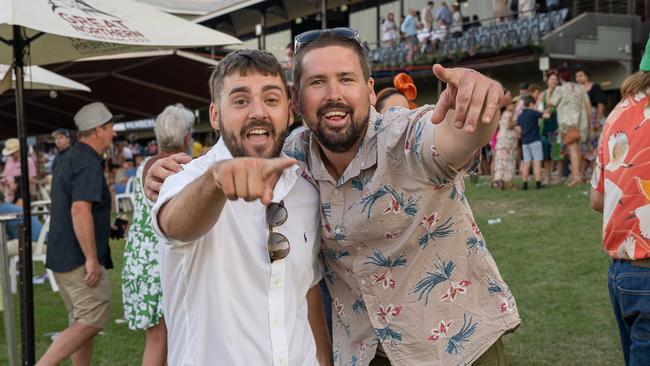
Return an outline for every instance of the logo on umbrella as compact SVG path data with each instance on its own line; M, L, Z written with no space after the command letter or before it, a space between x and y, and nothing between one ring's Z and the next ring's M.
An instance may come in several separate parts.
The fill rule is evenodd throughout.
M140 32L132 29L125 24L125 20L115 15L103 10L97 8L85 1L81 0L49 0L52 11L66 22L77 31L92 37L112 41L134 43L141 43L150 41Z

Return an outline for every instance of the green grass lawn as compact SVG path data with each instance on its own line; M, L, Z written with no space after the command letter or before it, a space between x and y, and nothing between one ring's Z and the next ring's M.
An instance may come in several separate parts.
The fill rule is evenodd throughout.
M490 188L484 179L479 185L467 183L467 196L483 234L504 278L515 295L523 322L518 330L505 338L509 365L623 365L617 329L611 313L607 290L607 276L608 260L601 247L601 217L590 209L586 186L571 188L560 186L534 191L497 192ZM93 365L137 365L144 346L144 333L129 331L125 324L116 324L114 320L122 317L120 274L122 259L123 241L113 241L111 247L117 270L109 271L113 288L112 319L103 336L97 337ZM58 294L52 292L47 284L35 286L37 359L50 344L48 333L63 330L67 322L64 306ZM0 365L7 364L4 337L0 329ZM502 218L502 224L487 225L488 218ZM37 266L34 274L42 274L42 268ZM17 296L14 303L18 306Z

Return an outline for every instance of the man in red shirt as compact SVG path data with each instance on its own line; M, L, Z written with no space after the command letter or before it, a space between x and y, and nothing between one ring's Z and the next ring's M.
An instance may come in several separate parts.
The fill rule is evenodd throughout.
M605 251L612 259L608 279L609 292L615 317L618 323L626 365L650 365L650 103L650 42L649 38L640 67L640 71L627 79L622 86L623 99L610 114L606 122L598 149L597 166L592 179L591 206L595 210L603 213L603 242Z

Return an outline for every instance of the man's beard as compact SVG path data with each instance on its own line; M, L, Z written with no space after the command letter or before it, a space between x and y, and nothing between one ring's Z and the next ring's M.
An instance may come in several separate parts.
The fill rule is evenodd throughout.
M333 102L330 102L318 109L316 117L317 119L314 124L309 124L312 132L322 146L331 151L337 153L348 152L365 134L367 127L370 111L370 106L365 116L361 117L358 121L354 119L354 110L346 104ZM321 120L328 109L337 109L345 111L350 117L351 124L343 130L340 129L334 133L330 131Z
M225 128L223 120L219 119L219 128L221 133L221 137L234 158L241 157L272 158L279 156L281 152L289 129L285 129L277 135L275 128L270 122L261 120L251 120L239 130L239 138L236 133ZM246 139L246 133L254 128L266 128L269 132L269 137L272 141L272 147L270 155L264 154L267 150L268 145L258 146L253 147L254 151L248 151L242 142Z

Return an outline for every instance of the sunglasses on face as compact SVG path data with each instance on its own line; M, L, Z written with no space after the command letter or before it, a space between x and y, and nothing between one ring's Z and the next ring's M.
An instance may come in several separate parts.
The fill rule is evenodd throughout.
M363 44L360 38L358 31L354 29L345 27L337 27L339 28L326 29L312 30L304 32L296 36L294 40L294 54L297 54L300 48L310 43L319 38L321 34L326 33L330 33L343 38L353 39L357 41L359 45L363 48Z
M273 232L273 229L285 223L288 217L288 213L283 201L277 203L273 202L266 208L266 217L269 228L268 251L271 262L283 259L287 257L290 251L290 244L288 238L281 233Z

